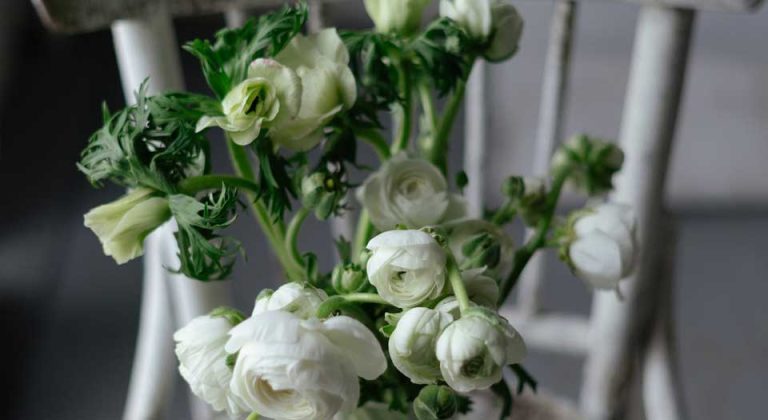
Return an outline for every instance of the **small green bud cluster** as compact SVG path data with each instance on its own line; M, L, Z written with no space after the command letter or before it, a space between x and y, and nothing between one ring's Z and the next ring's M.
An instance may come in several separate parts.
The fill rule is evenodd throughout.
M413 404L414 413L419 420L429 420L448 419L453 417L457 410L457 400L455 392L447 386L429 385L421 389Z
M499 264L501 257L501 246L498 240L487 232L481 232L468 239L462 246L462 253L465 258L460 266L462 270L477 268L486 268L493 269Z
M317 171L304 177L301 182L301 189L302 203L305 207L314 211L316 217L321 220L325 220L337 213L343 206L343 201L346 195L347 190L347 186L343 179L339 174L328 171Z
M589 196L600 195L608 192L613 188L612 177L623 167L624 155L619 147L611 143L589 137L585 135L579 135L566 142L554 155L552 161L552 174L556 177L564 171L568 172L568 183L577 189L586 192Z
M504 183L501 189L512 205L512 208L518 212L522 219L527 225L532 226L536 225L543 215L547 206L547 189L543 178L535 177L529 177L511 176Z
M366 275L364 271L359 265L353 264L339 264L334 269L332 275L332 286L339 294L345 294L359 292L363 291L368 284Z

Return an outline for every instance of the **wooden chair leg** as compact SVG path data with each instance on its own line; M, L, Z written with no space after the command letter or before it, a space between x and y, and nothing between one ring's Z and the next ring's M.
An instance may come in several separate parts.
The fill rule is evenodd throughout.
M626 154L624 170L618 178L614 200L632 205L637 212L640 247L640 260L635 274L620 285L625 300L621 302L612 294L599 294L593 303L592 349L586 363L580 404L588 418L595 420L609 420L625 418L628 400L628 392L633 376L634 362L641 356L640 350L653 319L653 301L656 297L659 284L657 273L663 254L660 250L663 239L660 229L663 225L662 203L671 147L676 125L679 103L682 91L694 16L694 11L648 5L642 8L638 19L633 61L624 111L620 140Z

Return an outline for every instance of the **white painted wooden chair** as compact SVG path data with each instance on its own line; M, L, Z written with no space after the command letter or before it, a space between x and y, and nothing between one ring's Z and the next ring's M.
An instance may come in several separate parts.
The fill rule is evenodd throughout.
M695 14L700 10L747 12L755 9L762 0L634 0L640 7L629 85L625 101L620 142L627 155L625 167L617 183L615 199L634 205L640 218L641 262L635 275L623 284L624 302L620 302L612 295L596 294L590 317L541 313L538 302L542 281L540 260L531 264L519 286L519 303L503 310L505 315L520 329L531 347L586 357L580 407L555 397L527 396L517 401L515 419L575 419L604 420L625 418L629 397L629 385L641 377L645 415L651 420L684 419L674 355L670 266L673 259L673 228L665 221L663 197L670 151L673 140ZM225 13L232 24L242 23L242 8L282 3L277 0L32 0L43 19L53 31L78 32L111 27L126 99L131 102L133 91L145 77L151 76L151 92L183 88L179 57L171 20L173 16L209 13ZM176 326L229 300L226 284L205 285L167 272L161 267L176 265L172 224L168 224L147 239L140 331L124 419L130 420L161 419L167 411L175 364L171 335ZM541 102L535 164L536 173L546 174L549 159L560 138L567 87L576 2L572 0L556 0ZM468 86L465 142L465 169L473 182L465 191L476 215L483 203L486 129L486 65L479 63ZM213 418L209 410L194 401L192 412L194 419ZM316 30L322 23L321 7L314 7L311 22ZM342 221L336 229L345 229Z

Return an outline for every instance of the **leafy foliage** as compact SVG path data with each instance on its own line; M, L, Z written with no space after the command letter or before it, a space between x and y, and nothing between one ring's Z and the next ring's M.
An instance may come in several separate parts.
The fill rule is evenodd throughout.
M254 59L273 56L280 52L302 28L307 18L308 11L306 3L301 2L294 7L286 5L282 9L262 16L257 19L250 19L241 28L224 29L215 34L214 42L207 40L196 39L186 44L183 48L200 59L204 75L210 87L219 98L223 98L231 88L246 79L248 66Z
M258 183L260 190L256 196L265 202L267 209L276 220L282 219L284 212L291 209L291 198L297 198L297 190L293 178L290 162L275 150L272 144L266 139L259 139L251 144L259 162Z
M167 93L148 97L146 80L136 93L136 105L129 106L113 115L104 107L104 126L91 136L77 166L96 187L108 179L120 185L129 187L144 186L171 193L175 184L193 172L204 173L208 143L203 136L195 133L195 124L202 115L218 113L218 104L208 97L187 93Z
M183 273L189 277L204 281L225 279L231 272L235 259L241 250L240 242L233 238L215 235L214 231L225 228L234 222L237 202L237 190L223 188L217 193L210 193L201 201L186 195L171 195L169 199L171 210L178 224L179 228L175 235L178 243L179 251L179 257L181 264L177 272Z

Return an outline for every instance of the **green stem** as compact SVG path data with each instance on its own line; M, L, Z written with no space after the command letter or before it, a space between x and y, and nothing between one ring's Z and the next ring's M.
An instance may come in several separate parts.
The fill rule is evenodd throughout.
M449 137L453 127L455 120L464 98L466 82L460 81L457 86L443 112L443 116L438 125L437 132L434 136L434 141L432 146L428 153L429 160L445 173L447 170L447 149Z
M458 266L453 256L451 255L448 262L448 276L454 294L459 304L460 313L463 314L470 306L470 302L466 288Z
M514 287L517 283L525 267L537 250L546 245L549 231L564 183L570 174L570 170L563 170L556 175L553 181L552 187L548 194L544 212L537 226L534 234L526 243L522 248L515 252L513 259L513 267L511 273L502 283L499 305L503 304Z
M255 192L249 190L244 193L248 199L251 210L255 218L259 224L271 248L275 253L288 278L293 279L300 279L303 274L303 270L301 266L297 264L289 254L285 252L285 227L283 221L275 221L270 215L261 201L257 197ZM253 170L245 148L235 144L231 139L227 139L227 143L230 159L234 167L236 173L241 177L250 182L255 184L255 175Z
M425 119L428 125L428 136L425 136L422 140L421 148L422 152L428 151L434 149L435 140L434 140L437 134L438 121L436 113L435 105L429 86L425 83L421 83L419 86L420 99Z
M491 223L501 226L508 223L513 219L517 212L515 204L510 200L506 200L502 206L496 211L491 219Z
M288 227L285 244L286 246L286 250L292 257L294 261L299 265L303 265L303 259L301 253L298 248L298 235L303 224L309 214L309 210L303 206L295 214Z
M185 179L179 183L179 189L182 194L193 195L201 191L220 188L224 185L229 187L246 190L254 193L258 192L259 188L257 184L241 177L225 175L205 175Z
M363 209L360 213L357 227L355 233L355 238L352 247L352 257L356 262L373 234L374 228L370 221L370 217L367 210Z
M372 146L377 155L382 162L388 160L391 156L389 147L385 138L377 129L364 129L357 132L358 137Z
M352 294L341 295L345 300L351 302L372 303L384 305L392 305L378 295L374 293L350 293Z
M406 149L410 140L412 124L412 107L413 107L410 76L406 70L401 66L400 76L401 82L400 90L403 97L403 101L398 110L398 129L396 132L396 136L391 147L391 155L394 155L401 151Z

